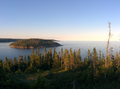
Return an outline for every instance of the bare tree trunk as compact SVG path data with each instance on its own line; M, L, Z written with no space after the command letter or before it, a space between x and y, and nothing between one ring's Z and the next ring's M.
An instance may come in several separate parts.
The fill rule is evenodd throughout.
M108 22L109 24L108 28L109 26L109 36L107 44L106 52L106 56L105 65L107 68L108 70L108 64L109 66L108 59L109 54L108 56L109 52L108 54L109 43L111 35L111 25L110 27L111 24L112 23Z

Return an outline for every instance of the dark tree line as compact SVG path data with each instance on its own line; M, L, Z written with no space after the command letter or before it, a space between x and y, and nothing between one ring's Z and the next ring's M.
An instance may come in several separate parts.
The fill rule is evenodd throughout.
M16 72L31 72L29 71L33 72L34 70L34 72L38 70L48 70L52 68L58 68L60 67L66 69L64 70L68 70L78 66L80 66L81 62L80 48L78 51L75 51L73 53L70 47L70 53L66 48L64 52L63 53L63 48L61 48L61 52L57 53L55 49L55 48L54 46L53 52L52 54L52 50L51 47L47 53L47 51L45 47L44 50L44 54L41 54L39 48L36 48L38 49L34 51L34 49L32 49L32 54L30 56L26 57L26 55L22 56L20 54L18 60L15 56L13 60L12 59L8 59L6 56L4 61L1 60L0 64L2 68L3 68L6 73L13 72L13 73Z
M37 50L32 49L32 53L30 56L26 57L26 55L22 56L20 54L18 59L14 57L14 59L13 60L9 59L6 56L4 61L1 60L0 63L0 77L2 78L0 81L1 81L5 82L4 78L6 74L15 73L28 73L26 74L36 73L42 70L61 69L66 70L64 71L69 71L70 73L68 76L67 75L63 76L64 75L58 75L63 77L61 78L63 79L56 80L56 78L51 80L53 81L49 83L47 83L48 85L50 84L58 83L56 82L63 83L60 81L67 81L64 83L69 83L75 80L71 80L74 78L80 85L80 86L86 88L85 86L89 86L87 88L92 89L93 89L93 86L98 87L96 88L101 89L97 86L105 83L108 84L113 84L112 86L116 85L115 86L120 87L120 86L117 86L117 85L120 81L120 56L117 52L115 53L116 55L111 54L107 55L107 64L109 64L110 65L106 66L106 60L104 55L100 50L98 54L95 47L91 53L89 49L88 50L88 56L84 58L84 60L81 59L80 49L72 51L71 47L69 51L68 49L63 50L63 48L61 48L61 52L56 52L55 48L54 46L53 53L51 48L47 51L45 47L44 49L44 53L41 54L39 48L37 48ZM75 74L77 75L74 75L72 71L76 71ZM109 87L106 85L102 85L106 88ZM53 87L57 87L59 89L57 84ZM53 76L50 74L48 74L48 76ZM69 75L70 76L72 77L70 79ZM47 77L49 81L49 77ZM72 75L73 75L75 76L73 77ZM65 79L67 78L68 80ZM38 81L37 83L39 83ZM1 84L3 85L5 84ZM53 85L49 85L51 86ZM82 85L83 84L85 85Z
M88 55L82 62L80 51L80 49L72 51L71 47L69 51L66 48L63 52L63 48L61 48L61 52L56 52L55 48L54 46L53 52L52 54L52 49L50 48L48 52L45 47L44 50L44 54L42 53L41 55L39 48L36 49L35 52L33 48L32 53L30 56L26 57L26 55L22 56L20 54L18 60L15 56L13 60L6 57L4 61L1 60L0 63L0 67L7 73L14 72L12 73L19 72L27 72L25 73L32 72L30 73L35 72L39 70L48 70L54 68L60 68L60 67L65 69L66 70L73 70L71 69L76 68L82 66L89 66L94 77L98 75L96 71L100 69L98 68L104 68L106 70L105 73L105 75L108 69L112 67L118 69L120 64L120 58L118 53L117 52L114 58L110 55L107 55L107 67L106 64L106 60L103 53L102 55L100 50L99 52L99 56L96 50L96 48L94 48L92 54L88 48Z

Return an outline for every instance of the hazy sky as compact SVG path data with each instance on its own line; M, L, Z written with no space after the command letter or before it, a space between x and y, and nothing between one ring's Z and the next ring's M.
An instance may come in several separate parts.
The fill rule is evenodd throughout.
M87 41L107 41L109 28L108 27L108 21L112 22L111 23L111 31L113 35L111 39L111 40L115 41L119 41L120 37L120 0L0 0L0 38L39 38L63 40Z

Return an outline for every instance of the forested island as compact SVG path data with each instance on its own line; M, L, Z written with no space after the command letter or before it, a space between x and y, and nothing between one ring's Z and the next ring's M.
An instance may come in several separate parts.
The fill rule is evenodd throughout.
M0 38L0 42L16 42L14 41L23 40L21 39L17 39L5 38Z
M38 39L26 39L22 40L19 40L10 44L9 46L15 48L26 49L31 48L35 48L40 47L38 48L49 47L53 47L62 46L58 43L54 41L56 40L52 40Z

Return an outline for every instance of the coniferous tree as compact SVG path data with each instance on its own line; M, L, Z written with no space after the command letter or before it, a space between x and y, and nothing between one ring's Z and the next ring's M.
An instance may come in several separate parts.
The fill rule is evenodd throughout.
M105 63L105 57L103 53L102 54L102 59Z
M70 69L73 69L74 65L75 67L74 60L74 56L72 52L72 49L70 47Z
M95 76L96 64L96 63L98 59L98 55L95 47L93 50L93 73L95 78Z
M3 62L4 63L0 58L0 68L4 67L3 66Z
M7 73L11 72L10 65L10 61L5 55L5 63L3 63L3 68L6 73Z
M14 66L13 65L13 62L11 58L10 60L10 67Z
M108 55L107 59L108 57L107 62L108 62L107 65L108 63L108 68L112 66L111 60L113 56L112 51L113 53L113 48L111 46L108 53ZM113 57L113 59L114 59L114 58Z
M44 52L45 56L44 54L44 60L48 59L47 58L47 51L45 46L44 48Z
M14 57L14 64L12 65L17 65L18 63L17 64L17 59L18 58Z
M17 59L18 58L14 57L14 61L13 65L14 67L14 71L17 71L18 69L18 64Z
M81 63L81 59L82 61L81 57L80 48L78 50L78 62L79 62L78 64L80 67Z
M63 48L61 48L61 68L63 64Z
M76 53L75 58L75 63L76 67L80 66L81 64L81 60L80 49L77 51L76 49L75 55Z
M53 61L52 58L52 49L50 47L48 54L49 64L49 68L52 68Z
M29 54L27 58L28 64L29 67L30 65L31 60Z
M38 55L38 50L36 49L34 54L35 56Z
M46 48L44 46L44 55L42 52L42 57L41 58L43 63L42 68L46 70L47 69L49 69L48 64L49 66L48 57L48 56Z
M88 48L88 62L91 69L90 68L91 73L90 71L91 75L93 74L93 63L92 58L92 54L90 54L90 50Z
M56 50L55 52L55 46L53 49L53 59L55 55Z
M5 56L5 65L7 65L8 61L7 56Z
M19 54L18 61L18 67L20 65L20 61L21 57Z
M30 62L30 66L31 68L34 67L35 63L34 65L35 62L34 57L34 47L32 50L32 54L30 56L31 61Z
M10 63L9 67L10 67L11 72L14 72L13 60L11 59L9 59Z
M32 48L32 55L34 55L34 48Z
M34 58L35 66L38 66L39 62L39 57L38 52L39 51L35 50Z
M115 63L116 61L115 65L116 63L116 68L120 67L119 66L119 57L118 52L116 52L116 56Z
M85 57L84 60L85 67L86 66L88 65L87 61L88 63L88 57Z
M88 60L92 61L91 60L90 50L88 48Z
M60 63L57 53L58 52L55 52L53 60L53 66L54 68L58 68Z
M20 60L19 67L20 71L24 72L26 68L23 60L23 56L20 56Z
M69 70L70 66L70 65L69 62L70 64L69 57L69 53L67 49L65 49L64 60L64 64L65 70Z
M42 52L42 57L41 58L43 64L44 62L44 54Z
M41 55L40 50L38 46L37 48L37 52L40 57Z
M80 64L82 59L81 58L80 48L78 50L78 57Z
M74 61L74 67L78 67L76 65L76 52L75 49L73 53Z
M101 50L99 50L99 58L100 64L102 60L101 55Z
M44 49L44 67L45 69L49 69L49 67L48 67L50 64L48 58L48 56L47 51L45 46Z
M27 64L26 55L24 53L24 60L25 64Z
M36 62L35 58L37 54L37 51L35 49L35 55L34 53L34 49L32 49L32 54L30 56L31 61L30 64L31 69L32 67L36 67L36 63L35 60Z

